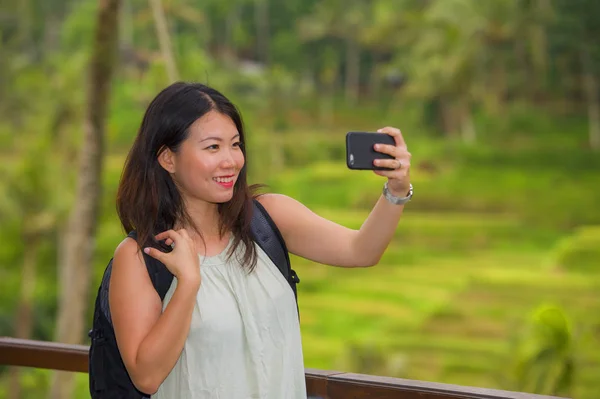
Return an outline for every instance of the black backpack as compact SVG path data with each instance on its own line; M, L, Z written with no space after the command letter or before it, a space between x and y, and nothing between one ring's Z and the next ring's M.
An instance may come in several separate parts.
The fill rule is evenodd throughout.
M147 398L151 396L136 389L127 372L118 349L112 323L108 300L109 284L113 258L106 267L96 299L93 320L93 327L88 334L91 339L91 344L89 352L89 388L92 399L136 399ZM254 205L251 226L254 241L260 246L278 268L289 283L297 300L296 284L300 281L290 265L289 255L284 241L277 227L265 209L257 200L253 200ZM147 269L152 282L162 301L171 284L173 277L164 264L142 252ZM129 232L128 237L136 238L136 232Z

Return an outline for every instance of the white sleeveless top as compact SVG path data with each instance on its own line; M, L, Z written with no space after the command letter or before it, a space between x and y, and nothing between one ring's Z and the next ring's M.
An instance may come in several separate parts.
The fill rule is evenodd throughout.
M243 252L243 243L239 246L235 254L227 261L227 256L232 240L221 254L210 257L200 256L201 283L192 316L190 330L179 359L152 399L307 399L300 329L294 294L284 277L262 249L255 244L258 258L256 267L252 273L241 267L238 259ZM178 284L175 277L163 303L163 311L168 304Z

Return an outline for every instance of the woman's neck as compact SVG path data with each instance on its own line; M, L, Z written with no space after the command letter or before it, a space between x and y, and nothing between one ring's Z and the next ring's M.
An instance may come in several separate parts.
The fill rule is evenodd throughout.
M191 230L190 233L193 233L195 227L205 240L220 237L220 218L218 210L218 204L198 200L196 201L186 201L186 210L194 226L188 226L181 224L179 228L184 227Z

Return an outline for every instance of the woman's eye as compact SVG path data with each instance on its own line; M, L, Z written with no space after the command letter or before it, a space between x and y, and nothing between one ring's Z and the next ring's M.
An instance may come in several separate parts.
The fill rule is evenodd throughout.
M207 147L207 149L213 150L217 150L218 148L218 144L214 144L212 145Z
M241 147L242 145L242 143L241 142L237 142L232 145L235 147Z

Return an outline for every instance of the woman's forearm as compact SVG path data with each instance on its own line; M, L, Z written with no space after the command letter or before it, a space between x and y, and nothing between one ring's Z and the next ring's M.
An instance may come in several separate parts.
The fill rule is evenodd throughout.
M397 205L390 203L382 194L358 232L353 247L355 251L356 258L361 260L361 265L370 266L377 264L391 241L393 237L404 209L404 205Z

